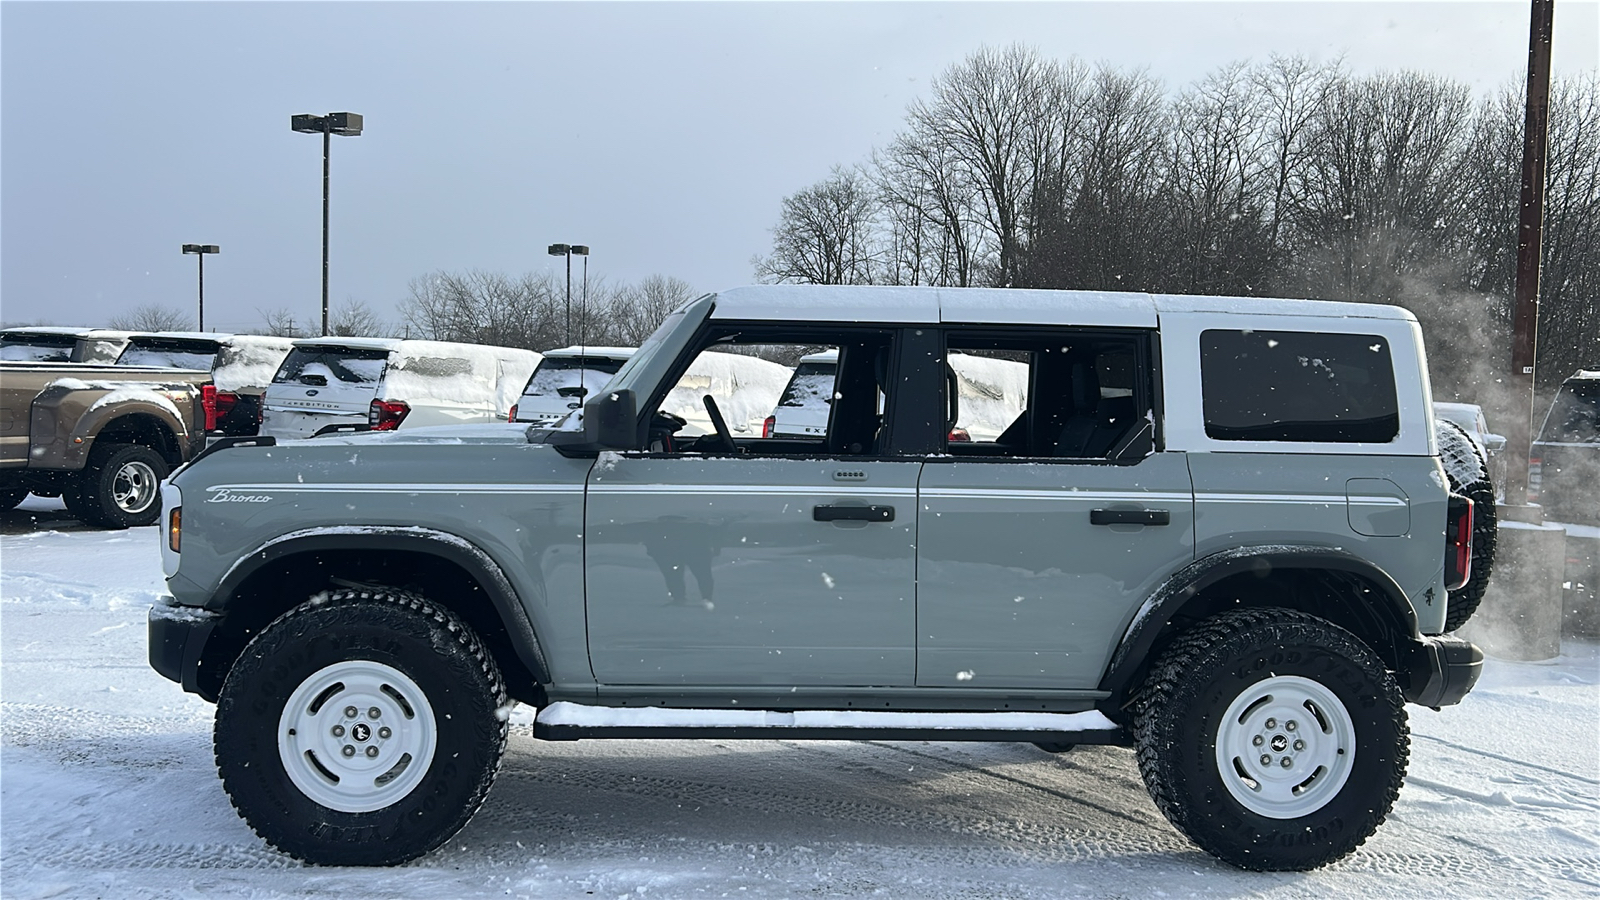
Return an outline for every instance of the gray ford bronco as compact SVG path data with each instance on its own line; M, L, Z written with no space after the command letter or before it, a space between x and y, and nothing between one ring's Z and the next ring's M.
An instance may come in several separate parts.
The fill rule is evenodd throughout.
M225 440L176 473L165 489L164 562L170 593L149 615L150 660L157 671L217 704L214 751L226 793L253 829L275 848L316 864L388 865L423 855L459 831L486 798L506 741L510 700L534 707L537 739L664 737L1028 741L1056 751L1078 743L1130 745L1156 806L1203 849L1245 869L1308 870L1350 854L1383 822L1403 784L1409 745L1406 705L1456 704L1477 680L1482 653L1445 631L1449 591L1470 575L1473 504L1449 492L1435 437L1421 333L1412 315L1394 307L1304 301L1018 290L757 285L704 296L678 308L565 428L499 424L323 438L285 447L263 437ZM745 345L789 359L837 351L827 428L819 435L734 439L722 414L737 398L705 398L714 433L684 439L679 418L656 411L698 356ZM945 359L956 353L987 360L1007 402L967 400Z

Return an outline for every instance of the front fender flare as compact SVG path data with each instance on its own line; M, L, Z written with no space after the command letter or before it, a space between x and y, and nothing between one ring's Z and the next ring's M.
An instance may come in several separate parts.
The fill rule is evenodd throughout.
M474 577L494 607L518 657L539 685L550 681L549 669L534 629L516 591L499 564L490 555L475 544L455 534L419 526L330 526L293 531L269 540L236 561L223 578L206 607L222 613L238 589L257 569L280 558L308 552L356 550L398 551L431 555L453 562Z
M1126 695L1138 673L1143 670L1162 630L1207 588L1232 576L1250 573L1264 575L1279 569L1306 569L1341 572L1360 577L1374 585L1382 601L1373 605L1385 627L1409 644L1421 642L1416 615L1403 589L1389 574L1366 559L1332 547L1275 545L1235 548L1200 558L1174 574L1150 595L1130 621L1099 686L1117 699ZM1375 647L1380 656L1394 666L1389 648Z

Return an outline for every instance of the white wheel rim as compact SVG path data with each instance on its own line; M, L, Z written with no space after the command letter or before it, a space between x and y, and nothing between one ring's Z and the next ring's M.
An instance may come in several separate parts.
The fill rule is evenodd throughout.
M1319 810L1339 793L1350 776L1355 756L1355 731L1352 719L1339 698L1321 683L1299 676L1275 676L1249 686L1229 705L1220 726L1216 744L1216 760L1220 776L1230 795L1247 809L1270 819L1293 819Z
M333 664L311 675L293 692L280 717L278 736L279 757L291 781L311 800L330 809L351 814L381 810L401 800L421 783L431 764L437 745L437 725L430 703L415 682L395 668L373 661L355 660Z
M146 463L138 461L130 461L119 468L114 477L112 488L113 500L122 511L128 513L139 513L148 508L156 495L159 481L152 467Z

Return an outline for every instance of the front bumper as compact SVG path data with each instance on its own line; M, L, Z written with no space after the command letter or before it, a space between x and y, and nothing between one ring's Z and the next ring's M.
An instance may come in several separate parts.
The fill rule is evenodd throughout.
M1481 674L1484 654L1476 645L1454 635L1424 636L1407 654L1404 668L1400 673L1404 695L1408 702L1435 708L1459 703L1475 684Z
M199 686L199 670L205 645L221 617L217 614L203 609L176 605L170 596L163 596L151 609L148 616L148 650L150 666L164 677L181 685L185 691L206 696ZM216 697L205 697L214 701Z

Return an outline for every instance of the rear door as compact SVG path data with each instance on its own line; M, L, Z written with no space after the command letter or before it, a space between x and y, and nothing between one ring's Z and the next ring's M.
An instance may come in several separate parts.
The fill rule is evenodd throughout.
M261 434L283 439L309 438L328 425L367 424L371 402L375 398L389 355L389 350L326 345L296 346L290 353L265 393Z
M1053 334L1034 329L1024 336L997 330L949 333L947 355L968 356L967 371L987 370L983 383L1018 390L1017 366L1027 366L1026 397L1000 396L979 404L957 397L949 443L924 466L919 491L917 685L935 688L1094 690L1133 613L1164 578L1193 559L1193 497L1185 455L1158 449L1149 333L1065 329Z

